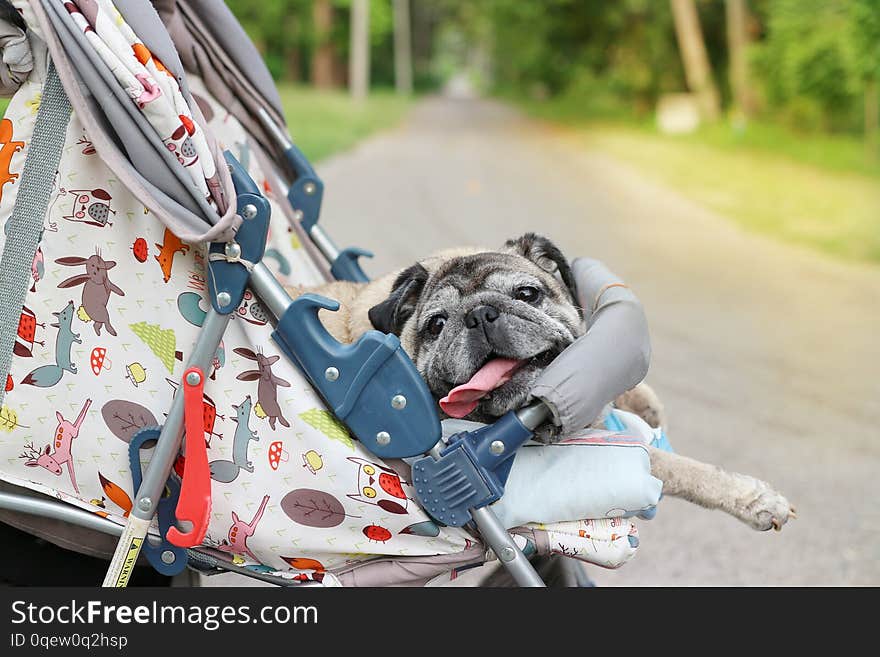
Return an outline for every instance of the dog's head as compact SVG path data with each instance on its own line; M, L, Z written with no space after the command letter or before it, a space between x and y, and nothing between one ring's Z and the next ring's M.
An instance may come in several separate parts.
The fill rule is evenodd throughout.
M431 264L431 271L419 263L400 273L388 298L368 311L372 326L384 332L396 334L447 415L482 421L492 420L523 404L542 369L582 333L582 314L577 304L573 278L567 260L556 246L547 239L531 233L507 242L501 250L442 259Z

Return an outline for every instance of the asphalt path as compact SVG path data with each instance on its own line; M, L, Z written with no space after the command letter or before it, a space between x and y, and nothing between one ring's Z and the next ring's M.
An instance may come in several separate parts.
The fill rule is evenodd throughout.
M529 120L504 105L474 98L445 96L422 101L404 124L318 166L327 187L322 223L341 246L360 245L377 253L364 267L374 276L408 264L438 248L466 244L493 246L529 230L543 233L557 242L566 254L596 256L627 280L644 304L652 333L653 357L648 379L665 401L670 419L669 432L675 451L767 480L790 499L799 515L780 532L757 533L729 516L665 497L655 520L640 522L641 548L634 559L618 571L590 570L599 585L880 585L880 514L876 500L880 487L880 268L845 263L750 233L605 154L587 148L566 133Z

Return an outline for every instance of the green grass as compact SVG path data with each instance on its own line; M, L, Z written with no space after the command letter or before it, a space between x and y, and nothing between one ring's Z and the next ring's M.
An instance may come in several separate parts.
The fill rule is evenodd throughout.
M726 123L703 127L696 134L684 136L683 140L710 145L731 151L765 153L784 157L801 164L808 164L825 170L856 173L880 177L880 159L870 163L867 157L863 141L855 136L837 134L801 133L767 122L752 121L745 129L736 130Z
M401 97L388 90L374 90L363 104L354 103L345 91L320 91L304 86L281 84L279 90L290 130L298 146L313 163L321 160L333 154L347 149L374 132L392 127L400 121L412 105L413 100ZM8 104L8 99L0 99L0 113L4 112Z
M411 107L413 101L396 95L390 91L373 91L363 105L352 102L347 93L340 91L321 91L302 86L280 85L279 89L290 131L296 143L312 162L320 161L330 155L348 149L361 140L373 133L396 125Z
M635 130L607 127L583 131L584 142L627 162L750 230L783 240L812 247L839 257L880 263L880 177L827 169L754 149L720 147L710 142L702 143L691 139L679 140Z
M630 164L750 230L784 241L805 245L845 259L880 263L880 164L867 162L861 142L853 137L833 135L799 135L777 125L753 123L742 133L725 124L704 127L689 136L660 135L648 121L587 121L577 117L570 102L554 109L553 103L526 102L521 104L529 114L569 126L586 147L596 148Z

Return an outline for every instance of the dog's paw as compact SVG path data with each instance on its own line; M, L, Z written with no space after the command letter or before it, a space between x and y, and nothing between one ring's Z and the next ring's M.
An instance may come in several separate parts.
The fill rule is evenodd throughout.
M746 475L739 475L740 483L748 492L741 498L737 500L737 505L734 511L734 515L753 528L760 531L765 531L772 528L779 532L788 520L796 518L796 511L786 498L765 482Z
M640 417L652 427L666 426L666 419L663 405L655 391L645 383L640 383L635 387L619 396L614 403L617 408L634 413Z

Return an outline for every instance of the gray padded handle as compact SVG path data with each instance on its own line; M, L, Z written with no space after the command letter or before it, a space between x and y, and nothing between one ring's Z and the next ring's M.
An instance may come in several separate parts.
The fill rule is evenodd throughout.
M579 300L584 310L587 332L559 355L537 380L531 394L547 403L554 415L553 420L565 435L583 428L595 420L605 405L643 380L648 370L651 348L647 323L641 303L631 290L599 261L586 258L578 258L571 264L577 283Z

